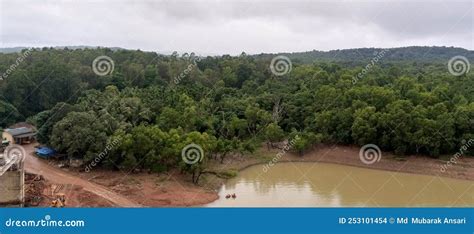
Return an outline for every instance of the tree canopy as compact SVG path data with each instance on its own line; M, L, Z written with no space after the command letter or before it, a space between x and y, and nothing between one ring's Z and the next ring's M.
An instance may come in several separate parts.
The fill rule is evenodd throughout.
M443 154L456 152L466 140L474 138L474 76L472 72L459 76L451 75L443 62L431 61L382 62L354 82L354 78L364 66L350 66L336 62L322 62L306 63L293 61L293 71L283 76L274 76L269 69L270 60L264 56L236 56L198 57L192 54L165 56L150 52L102 49L61 50L45 48L33 51L19 67L0 83L0 126L4 127L26 118L37 126L39 131L38 140L70 156L90 161L112 141L120 142L99 165L103 167L133 169L138 168L160 171L175 167L195 173L205 171L205 161L216 159L222 161L231 153L252 152L264 142L274 143L297 136L299 141L294 143L294 150L301 153L320 142L340 144L376 144L383 149L400 154L426 154L436 157ZM200 166L183 165L181 159L181 148L191 143L199 144L205 151L205 159ZM99 55L106 55L113 59L115 68L112 74L102 77L93 73L91 62ZM16 54L0 54L0 70L6 69L15 59Z

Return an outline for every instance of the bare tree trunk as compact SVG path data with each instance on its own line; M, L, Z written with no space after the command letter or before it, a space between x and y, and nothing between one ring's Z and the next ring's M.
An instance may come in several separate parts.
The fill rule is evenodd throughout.
M275 101L274 99L274 103L272 115L272 119L274 123L278 123L281 120L283 109L281 106L280 101L281 103L281 99L279 96Z
M199 173L196 179L195 185L196 184L200 183L199 182L200 176L203 174Z
M221 156L221 158L220 163L223 164L225 158L227 153L223 153Z

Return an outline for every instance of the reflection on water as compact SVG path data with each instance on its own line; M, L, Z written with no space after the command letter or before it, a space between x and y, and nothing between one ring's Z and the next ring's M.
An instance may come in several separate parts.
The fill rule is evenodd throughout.
M251 167L239 173L238 177L228 180L219 193L220 199L206 206L243 206L258 207L262 206L281 207L303 206L308 207L362 207L367 206L371 207L438 206L474 206L474 181L461 180L432 176L398 173L331 164L317 163L279 163L264 173L261 165ZM226 199L225 195L236 193L237 199Z

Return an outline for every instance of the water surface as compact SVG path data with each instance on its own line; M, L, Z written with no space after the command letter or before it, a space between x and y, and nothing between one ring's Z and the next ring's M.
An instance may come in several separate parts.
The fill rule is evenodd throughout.
M238 176L227 181L219 191L220 199L206 206L233 207L357 207L414 207L437 206L474 206L474 181L453 179L441 177L376 170L333 164L318 163L278 163L265 172L262 165L253 166L240 172ZM225 195L236 193L237 199L226 199Z

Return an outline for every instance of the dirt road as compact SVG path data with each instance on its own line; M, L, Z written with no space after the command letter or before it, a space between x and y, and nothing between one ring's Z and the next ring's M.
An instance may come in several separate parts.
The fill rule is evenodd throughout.
M121 207L141 207L141 205L135 202L130 200L123 196L112 191L105 187L88 181L68 173L60 169L50 165L44 160L40 159L34 155L34 144L30 144L28 145L22 145L25 149L26 153L25 166L26 171L32 173L41 175L45 178L52 183L58 184L71 185L76 185L81 187L85 190L109 201L116 206Z

